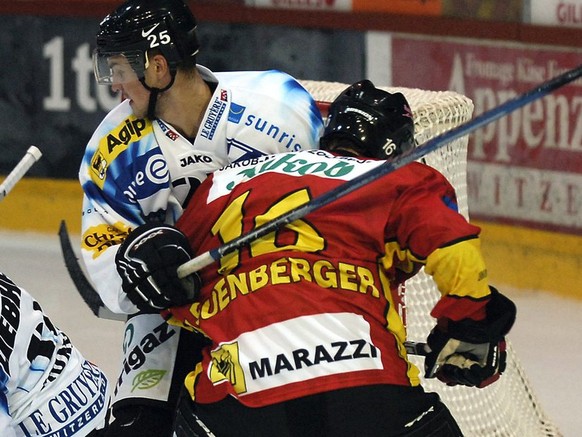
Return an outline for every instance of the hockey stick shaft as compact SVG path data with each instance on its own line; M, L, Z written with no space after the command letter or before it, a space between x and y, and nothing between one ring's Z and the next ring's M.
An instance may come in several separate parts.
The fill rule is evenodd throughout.
M82 298L93 314L99 318L118 321L126 321L128 316L111 312L104 304L98 293L94 288L85 275L80 265L77 257L73 249L65 221L62 219L59 230L59 237L62 251L66 267L75 286ZM425 356L430 350L426 343L410 341L405 341L404 344L407 353L411 355Z
M0 200L4 199L12 189L34 164L41 158L42 154L40 150L35 146L30 146L25 155L0 185Z
M60 227L58 233L65 265L74 284L81 297L86 304L95 316L105 319L123 321L127 320L127 315L114 313L105 306L100 296L89 281L85 275L73 248L68 232L65 220L61 220Z
M494 121L544 96L582 76L582 64L576 68L568 71L496 107L477 116L473 119L435 137L415 149L411 153L392 162L387 162L353 179L342 184L305 204L290 211L219 247L204 253L181 265L178 269L178 277L183 278L209 265L229 253L239 249L252 242L340 198L410 163L415 161L453 141L457 140Z
M404 345L408 354L413 355L421 356L425 356L430 352L430 348L427 344L423 342L405 341Z

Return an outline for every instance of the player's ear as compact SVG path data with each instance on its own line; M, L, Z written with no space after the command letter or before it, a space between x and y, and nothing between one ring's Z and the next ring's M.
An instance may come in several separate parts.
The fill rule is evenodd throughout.
M164 88L171 79L171 74L169 65L167 60L162 54L158 53L154 53L152 54L148 54L148 66L147 70L149 74L148 83L151 86L157 88Z

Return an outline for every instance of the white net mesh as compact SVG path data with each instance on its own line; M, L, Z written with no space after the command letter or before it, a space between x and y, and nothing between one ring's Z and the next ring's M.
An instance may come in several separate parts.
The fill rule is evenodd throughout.
M500 380L484 389L461 387L448 387L436 379L422 380L426 390L438 392L457 420L466 436L512 436L516 437L561 436L558 430L544 413L531 388L524 371L514 350L508 341L508 359L507 368ZM415 123L415 135L419 145L437 135L470 120L473 110L473 102L466 97L454 92L439 92L405 88L385 87L387 91L404 93L412 109ZM405 314L409 340L424 341L436 322L429 314L440 295L431 277L422 271L405 284ZM444 174L455 188L461 213L468 218L468 205L466 179L467 147L467 137L455 141L426 156L424 161ZM302 85L320 102L324 113L327 105L349 85L333 82L301 81ZM412 361L422 370L423 362L421 357L412 357Z

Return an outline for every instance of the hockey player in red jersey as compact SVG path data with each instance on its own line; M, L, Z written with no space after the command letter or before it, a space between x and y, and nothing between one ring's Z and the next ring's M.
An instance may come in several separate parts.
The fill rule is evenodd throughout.
M414 144L412 115L404 96L379 90L367 80L350 87L332 103L320 150L280 154L229 165L214 173L200 186L176 226L144 226L136 229L118 250L117 265L129 300L165 310L169 322L203 333L211 343L203 351L203 359L184 381L191 397L181 402L176 423L177 435L202 435L204 428L219 436L396 436L449 437L462 435L457 423L436 394L423 391L417 368L409 361L405 347L406 329L396 306L395 289L422 268L433 277L442 295L431 312L437 323L426 341L431 349L425 360L425 376L438 378L447 384L484 387L495 381L505 369L505 338L515 319L515 305L489 285L486 267L480 251L479 229L457 212L455 190L439 172L421 163L411 163L226 256L184 281L177 278L176 268L192 256L211 250L375 167L410 150Z
M104 425L109 404L109 385L105 374L95 365L87 361L64 333L54 326L37 301L26 291L18 286L4 274L0 273L0 388L0 436L5 437L53 436L86 436L97 437Z

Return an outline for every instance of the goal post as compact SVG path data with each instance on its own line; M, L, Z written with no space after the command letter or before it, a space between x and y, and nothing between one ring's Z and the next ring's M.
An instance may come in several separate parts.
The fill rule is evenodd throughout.
M426 390L437 392L450 409L466 436L505 436L512 437L561 436L560 432L544 412L535 395L517 355L511 344L511 333L507 343L508 350L507 368L503 376L495 383L483 389L479 389L460 386L450 387L435 379L421 379ZM472 101L464 95L450 91L430 91L418 89L395 87L379 87L387 91L403 93L411 106L415 125L415 137L418 144L422 144L436 136L469 121L472 117L474 107ZM432 278L422 270L419 274L407 281L403 288L403 306L400 311L405 319L409 340L424 342L435 323L429 312L441 296ZM439 170L455 188L460 212L469 220L469 211L466 174L468 137L463 137L425 156L422 161ZM325 116L329 105L349 84L330 82L302 80L301 84L313 95ZM423 358L411 356L411 360L423 371Z

